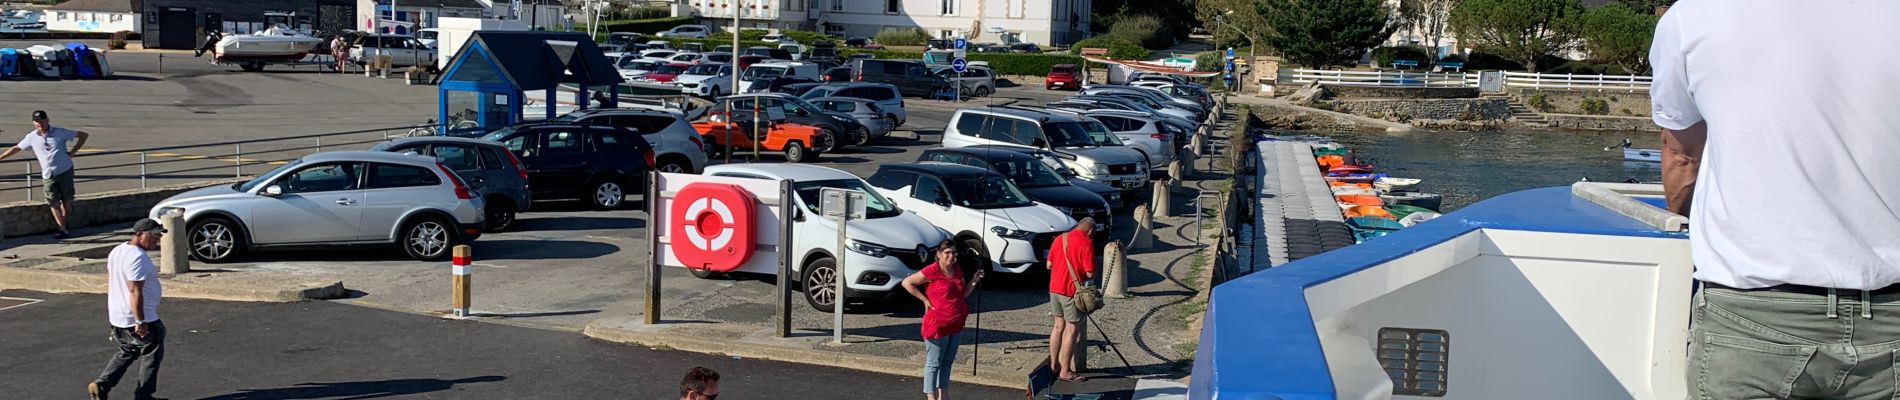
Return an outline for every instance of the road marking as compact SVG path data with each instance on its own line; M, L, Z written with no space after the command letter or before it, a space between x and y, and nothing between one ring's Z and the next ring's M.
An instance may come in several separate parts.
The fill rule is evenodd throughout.
M37 303L44 300L37 299L8 297L0 297L0 311Z

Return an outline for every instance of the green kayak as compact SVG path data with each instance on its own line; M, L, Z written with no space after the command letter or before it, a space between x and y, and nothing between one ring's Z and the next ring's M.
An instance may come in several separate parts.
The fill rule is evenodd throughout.
M1388 213L1392 214L1395 218L1402 219L1411 214L1421 212L1435 212L1426 208L1400 204L1389 204L1383 206Z

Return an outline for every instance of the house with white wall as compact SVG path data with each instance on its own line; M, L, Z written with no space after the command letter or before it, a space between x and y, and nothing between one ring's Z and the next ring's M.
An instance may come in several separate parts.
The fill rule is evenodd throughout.
M677 0L679 15L699 18L704 25L730 28L734 12L738 13L742 28L815 30L843 37L871 37L886 29L923 29L929 36L941 38L966 38L981 42L1026 42L1046 45L1072 43L1087 37L1090 23L1091 7L1089 0Z
M48 8L42 18L49 31L84 32L108 32L129 31L138 32L141 28L141 7L140 0L71 0Z
M549 30L560 30L565 27L565 16L566 8L560 0L522 0L518 2L506 0L357 0L357 29L387 33L410 34L417 29L439 27L439 18L490 18L526 21L531 26Z

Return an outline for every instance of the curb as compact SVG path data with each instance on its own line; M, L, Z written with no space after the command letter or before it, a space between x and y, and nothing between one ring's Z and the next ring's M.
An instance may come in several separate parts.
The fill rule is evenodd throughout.
M166 298L179 298L226 301L267 302L290 302L339 298L344 297L346 292L341 282L314 284L280 288L269 288L185 282L180 282L167 278L161 278ZM102 294L106 292L107 281L104 275L58 271L48 271L17 268L0 268L0 288L10 288L55 293L85 293Z
M587 337L607 341L651 347L664 347L676 350L842 368L881 373L903 375L902 371L922 370L921 362L889 357L871 356L813 349L773 346L726 339L627 329L601 325L597 322L588 325L582 332ZM1022 388L1027 382L1027 372L1020 376L992 367L978 369L975 377L963 370L953 374L952 381L1004 388Z

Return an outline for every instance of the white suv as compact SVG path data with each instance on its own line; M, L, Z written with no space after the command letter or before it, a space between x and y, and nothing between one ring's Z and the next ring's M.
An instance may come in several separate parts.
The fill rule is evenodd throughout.
M729 64L710 62L705 62L690 67L675 78L674 83L679 86L684 94L703 97L713 97L730 95L733 78L733 67Z
M845 299L882 299L898 291L898 283L910 274L931 263L929 248L949 238L949 234L914 213L907 212L874 191L862 180L848 172L819 166L788 164L726 164L706 168L705 174L713 176L792 181L796 195L793 201L798 211L794 217L793 270L808 303L820 311L831 312L836 298L835 287L838 265L835 255L838 227L834 219L823 216L819 209L823 188L840 188L866 192L867 219L848 222L846 231L847 247L852 253L847 256L844 276L848 277ZM695 276L708 277L712 275L695 271Z
M905 209L950 232L959 243L960 259L986 261L989 269L1000 272L1023 273L1043 264L1055 237L1073 228L1076 222L1070 215L1054 207L1032 201L1006 177L988 169L938 162L883 164L869 180L873 187Z
M1143 154L1131 148L1117 146L1103 147L1092 137L1110 132L1100 121L1067 112L1011 106L986 106L957 110L943 132L943 146L952 148L982 145L999 145L1048 150L1057 154L1056 160L1044 159L1053 167L1065 167L1076 172L1078 178L1104 184L1127 191L1143 189L1148 181L1151 166Z
M657 171L672 173L696 173L707 165L705 146L698 132L687 123L682 114L677 112L634 108L597 108L574 111L554 118L548 123L567 123L628 128L640 133L652 146L655 156L653 168Z

